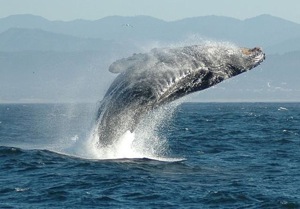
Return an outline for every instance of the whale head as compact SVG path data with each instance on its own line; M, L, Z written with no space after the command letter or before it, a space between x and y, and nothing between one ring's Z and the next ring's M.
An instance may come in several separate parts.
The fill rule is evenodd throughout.
M244 48L241 49L242 53L243 54L241 55L245 57L244 64L245 68L247 68L251 69L259 65L265 58L265 54L260 47L256 47L252 49Z
M195 45L177 48L163 49L155 49L150 52L151 58L146 60L156 60L153 67L153 62L147 64L148 61L144 62L144 66L143 70L147 70L151 74L155 74L156 77L167 78L161 82L156 86L165 86L158 97L158 105L172 101L188 94L208 88L217 84L225 80L250 70L259 65L265 59L265 55L261 48L257 47L251 49L239 47L231 44L217 43L218 44ZM140 67L137 71L141 71ZM152 80L152 85L155 84Z
M253 68L259 65L265 58L265 54L262 50L261 48L257 47L251 49L247 48L238 48L232 53L228 52L228 56L224 56L228 66L228 73L234 76L252 69Z
M224 44L220 45L214 46L216 45L200 46L195 46L194 53L195 58L201 67L203 66L207 68L208 71L219 76L221 80L223 80L237 75L250 70L259 65L265 58L265 54L260 47L256 47L251 49L249 48L240 47L229 45ZM199 70L199 67L194 70ZM198 76L202 76L201 74Z

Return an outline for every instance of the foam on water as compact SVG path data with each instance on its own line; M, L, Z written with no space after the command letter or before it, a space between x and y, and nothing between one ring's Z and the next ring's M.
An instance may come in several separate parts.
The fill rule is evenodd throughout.
M133 143L135 136L135 134L128 131L122 135L122 137L116 142L106 147L100 147L98 143L99 137L98 133L97 132L97 128L96 126L91 135L87 141L86 146L86 150L90 157L94 159L113 159L134 158L141 158L142 156L141 154L135 151L133 147Z
M110 145L102 148L99 144L99 140L98 127L95 125L90 134L85 139L81 140L76 136L76 142L73 136L70 141L74 142L72 146L64 150L63 153L65 154L83 158L100 160L115 159L139 159L143 158L161 161L165 161L172 162L185 160L181 158L170 157L168 142L164 136L159 136L159 129L167 126L168 122L171 118L176 108L181 103L182 99L178 101L149 113L144 119L143 119L134 132L126 131L117 141Z

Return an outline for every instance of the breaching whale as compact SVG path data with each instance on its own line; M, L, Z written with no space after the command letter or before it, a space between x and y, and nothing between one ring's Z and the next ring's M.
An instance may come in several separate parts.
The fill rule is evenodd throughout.
M111 64L109 71L113 73L119 73L107 91L101 103L98 111L97 122L99 141L99 146L104 147L114 143L128 130L133 132L143 116L152 110L167 103L171 102L188 94L208 88L217 84L224 80L247 71L259 65L266 58L261 48L256 47L252 49L238 47L228 44L220 43L218 44L208 44L196 45L173 48L157 48L153 49L148 53L133 54L132 56L118 60Z

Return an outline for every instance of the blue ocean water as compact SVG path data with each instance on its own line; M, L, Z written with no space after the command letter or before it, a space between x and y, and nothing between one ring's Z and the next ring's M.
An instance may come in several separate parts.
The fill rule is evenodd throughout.
M94 123L96 106L88 104L0 104L0 208L273 208L300 208L300 103L184 103L179 105L164 124L155 129L156 135L164 141L158 153L162 158L110 159L85 158L76 154L83 142L89 135Z

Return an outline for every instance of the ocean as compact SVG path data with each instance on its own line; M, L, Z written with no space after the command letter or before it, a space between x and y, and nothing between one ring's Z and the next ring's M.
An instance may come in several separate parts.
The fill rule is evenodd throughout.
M166 108L147 116L146 122L139 129L135 135L124 136L123 142L108 150L103 150L92 140L97 104L0 104L0 208L155 208L300 208L300 103L182 103L170 108Z

